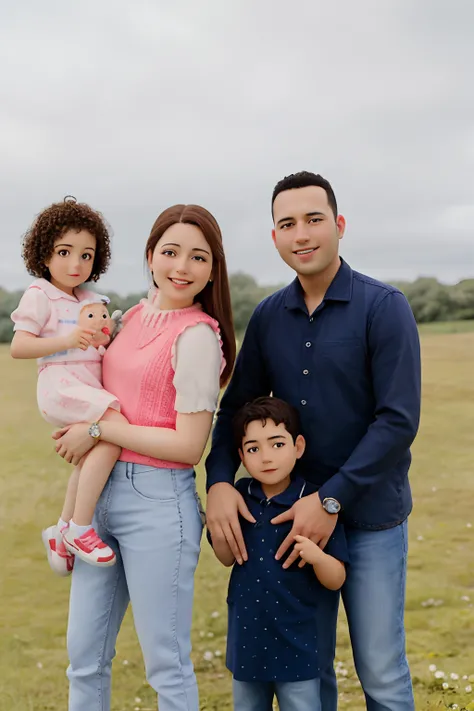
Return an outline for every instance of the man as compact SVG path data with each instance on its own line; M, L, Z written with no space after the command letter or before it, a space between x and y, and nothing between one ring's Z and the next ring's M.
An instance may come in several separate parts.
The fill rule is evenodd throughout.
M338 213L335 195L329 183L319 175L303 172L283 178L273 190L273 240L282 259L297 273L295 281L266 299L257 307L249 323L231 382L223 398L207 463L208 525L213 540L226 539L239 564L248 559L237 516L253 520L239 492L232 486L240 459L233 444L231 420L236 410L246 402L270 393L298 407L308 447L298 466L298 474L320 486L319 491L296 502L289 511L274 519L275 524L292 518L293 528L276 555L280 559L299 533L324 547L339 517L346 527L350 562L342 594L350 629L355 666L365 694L368 711L414 711L414 703L409 669L405 654L404 611L407 547L407 521L412 505L408 474L411 459L410 448L418 429L420 404L420 357L417 327L407 301L400 291L354 271L339 257L339 243L345 232L345 219ZM328 670L322 685L322 706L325 711L337 709L337 688L333 672ZM298 555L292 552L282 567L288 567Z

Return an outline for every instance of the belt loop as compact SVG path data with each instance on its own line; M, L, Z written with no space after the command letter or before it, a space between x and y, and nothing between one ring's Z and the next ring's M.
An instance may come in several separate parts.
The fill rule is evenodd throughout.
M126 465L126 476L129 480L130 479L132 474L133 468L133 464L129 462L127 462Z

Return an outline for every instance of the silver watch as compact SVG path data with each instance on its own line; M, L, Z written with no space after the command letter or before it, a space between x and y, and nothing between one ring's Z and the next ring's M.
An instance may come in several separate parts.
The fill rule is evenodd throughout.
M326 512L330 514L337 514L341 511L341 506L339 502L334 498L330 497L325 497L322 502L322 505Z
M97 441L100 439L101 435L101 430L98 422L95 422L91 424L89 428L88 433L93 439Z

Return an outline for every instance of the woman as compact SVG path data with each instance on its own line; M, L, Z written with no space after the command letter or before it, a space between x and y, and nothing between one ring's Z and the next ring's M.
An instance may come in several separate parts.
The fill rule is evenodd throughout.
M135 626L143 653L148 683L158 692L160 711L199 711L196 679L190 657L190 637L194 574L198 559L202 529L193 466L201 459L209 434L220 388L227 382L235 360L235 345L227 271L219 225L203 207L176 205L158 216L146 245L146 256L154 284L150 294L124 316L124 327L105 354L103 366L104 387L117 397L128 423L105 422L77 424L60 431L56 449L68 462L77 463L98 438L122 448L122 453L99 500L94 521L98 534L116 552L117 565L107 568L95 568L76 558L71 589L68 636L70 694L69 711L109 711L111 671L116 639L128 602L132 604Z

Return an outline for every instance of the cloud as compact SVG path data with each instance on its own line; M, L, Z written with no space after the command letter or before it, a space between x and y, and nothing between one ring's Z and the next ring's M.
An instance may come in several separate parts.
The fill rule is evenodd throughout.
M241 0L165 3L151 0L68 3L26 0L0 9L0 60L2 64L0 122L1 285L17 289L29 283L20 258L20 238L37 211L70 192L102 211L114 228L113 265L101 284L125 292L144 288L143 251L151 224L162 209L176 202L199 202L211 210L222 225L230 271L245 270L267 284L292 278L271 245L270 198L274 184L284 175L304 168L320 172L333 183L341 210L349 222L342 253L355 268L385 279L413 278L426 273L451 282L474 272L474 224L472 182L474 158L474 97L470 90L474 51L469 27L474 25L474 7L468 2L394 0L327 3Z

